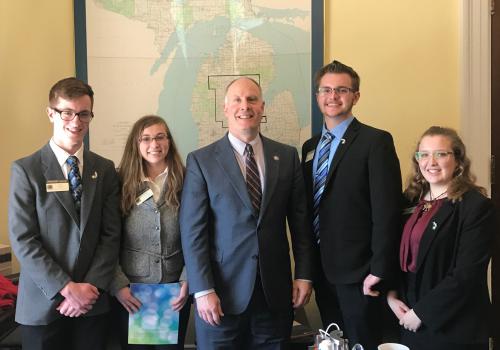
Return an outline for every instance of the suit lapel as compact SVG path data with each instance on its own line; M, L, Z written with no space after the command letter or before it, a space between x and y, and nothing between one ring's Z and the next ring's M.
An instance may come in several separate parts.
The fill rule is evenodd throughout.
M48 143L41 151L41 157L44 174L46 181L52 180L67 181L65 178L60 166L55 155L49 145ZM60 191L56 192L51 192L57 199L75 222L79 226L80 221L78 216L76 212L75 205L71 196L70 191Z
M215 146L215 157L220 166L223 168L229 182L230 182L238 196L248 209L254 212L254 210L249 197L245 181L238 163L234 154L232 146L226 134L221 140L219 140Z
M265 213L270 202L273 193L277 183L279 172L280 159L277 151L269 141L269 140L261 135L261 139L263 144L263 149L265 165L265 183L260 211L260 217L262 217L262 213Z
M325 185L325 190L328 185L332 176L346 152L354 141L357 136L359 132L360 124L355 117L344 134L342 139L341 139L331 163Z
M80 235L84 232L85 227L88 221L94 199L97 182L99 179L99 175L95 168L95 159L89 151L85 150L83 155L84 159L83 168L82 181L83 193L82 191L81 209L80 216L81 218Z
M305 175L307 180L305 185L312 190L313 186L314 179L313 172L312 174L314 160L316 149L321 138L321 134L317 134L319 135L314 136L310 144L311 146L309 150L306 150L305 154L303 156L307 157L307 155L311 152L313 152L313 156L310 160L306 162L304 158L303 162L304 160L304 167Z
M418 253L416 271L418 271L423 262L430 247L435 238L439 233L442 227L444 222L448 219L453 212L454 206L449 200L446 200L436 214L430 221L421 239Z

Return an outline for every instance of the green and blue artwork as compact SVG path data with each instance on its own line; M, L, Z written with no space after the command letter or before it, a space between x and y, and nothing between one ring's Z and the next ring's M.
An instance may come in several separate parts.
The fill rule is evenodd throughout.
M160 284L148 284L132 283L130 286L132 294L142 303L140 310L133 314L129 314L129 327L128 340L129 344L176 344L178 340L179 318L179 313L173 310L171 306L171 301L179 295L180 286L178 283Z

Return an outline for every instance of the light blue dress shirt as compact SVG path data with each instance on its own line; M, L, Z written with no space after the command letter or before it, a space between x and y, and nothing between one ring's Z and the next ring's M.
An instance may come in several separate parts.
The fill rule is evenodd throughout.
M328 162L328 169L330 169L331 162L339 145L342 141L345 133L350 124L354 118L354 116L351 116L330 130L327 129L325 124L323 124L321 138L326 132L330 132L334 137L330 145L330 150ZM321 142L319 142L316 148L313 162L313 166L312 170L313 172L312 177L314 182L314 180L317 168L318 162L319 149Z

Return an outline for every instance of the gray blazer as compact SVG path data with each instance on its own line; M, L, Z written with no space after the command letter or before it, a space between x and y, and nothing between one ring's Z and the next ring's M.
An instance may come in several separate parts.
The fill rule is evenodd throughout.
M47 143L42 149L27 157L16 161L12 164L8 222L10 239L13 251L19 260L21 267L16 314L16 322L27 325L46 325L63 316L55 309L63 299L59 292L69 281L90 283L101 290L101 294L93 308L85 315L96 315L108 311L108 298L104 291L110 283L117 260L121 226L119 207L119 188L118 179L113 163L90 151L84 150L84 165L82 177L83 189L81 204L81 214L78 218L70 191L47 192L46 185L49 180L66 180L51 148Z
M183 272L184 262L181 245L177 210L167 205L164 198L167 186L164 186L157 204L151 197L139 205L136 205L124 220L122 242L119 265L117 265L112 283L110 287L111 294L115 295L119 290L131 283L168 283L186 279ZM145 186L138 190L138 195L150 188Z
M235 157L227 135L220 140L188 155L186 176L183 189L180 214L181 236L187 271L190 293L214 288L221 301L223 311L228 314L239 314L245 310L251 298L258 269L268 306L273 310L288 311L292 309L292 279L290 253L286 227L288 222L295 262L295 278L312 280L312 237L304 190L304 184L297 152L295 148L262 137L265 165L265 183L260 214L256 215L250 200L243 175Z

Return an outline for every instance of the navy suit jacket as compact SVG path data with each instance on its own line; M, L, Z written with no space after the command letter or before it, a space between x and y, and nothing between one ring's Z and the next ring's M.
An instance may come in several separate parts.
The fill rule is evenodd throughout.
M112 162L86 150L83 155L84 163L82 178L83 192L81 202L81 213L78 217L70 191L48 192L45 186L49 180L66 181L57 159L48 143L41 149L28 157L15 161L12 165L11 181L9 201L9 235L13 250L21 265L18 297L16 311L16 322L27 325L46 325L62 317L56 309L63 299L59 292L69 281L89 283L102 290L106 290L113 276L114 268L118 258L121 227L121 217L119 207L119 187L118 178ZM86 315L95 315L108 311L108 302L106 294L102 292L96 303Z
M190 292L194 293L214 288L220 299L223 312L230 314L238 314L244 311L249 303L259 271L266 299L271 308L279 310L291 309L292 284L291 265L286 225L288 219L295 262L295 279L311 279L312 244L308 214L305 201L304 186L297 151L293 148L261 136L265 161L265 184L260 214L257 218L250 201L243 175L235 157L232 147L226 134L221 140L189 154L180 210L181 239L187 271Z

